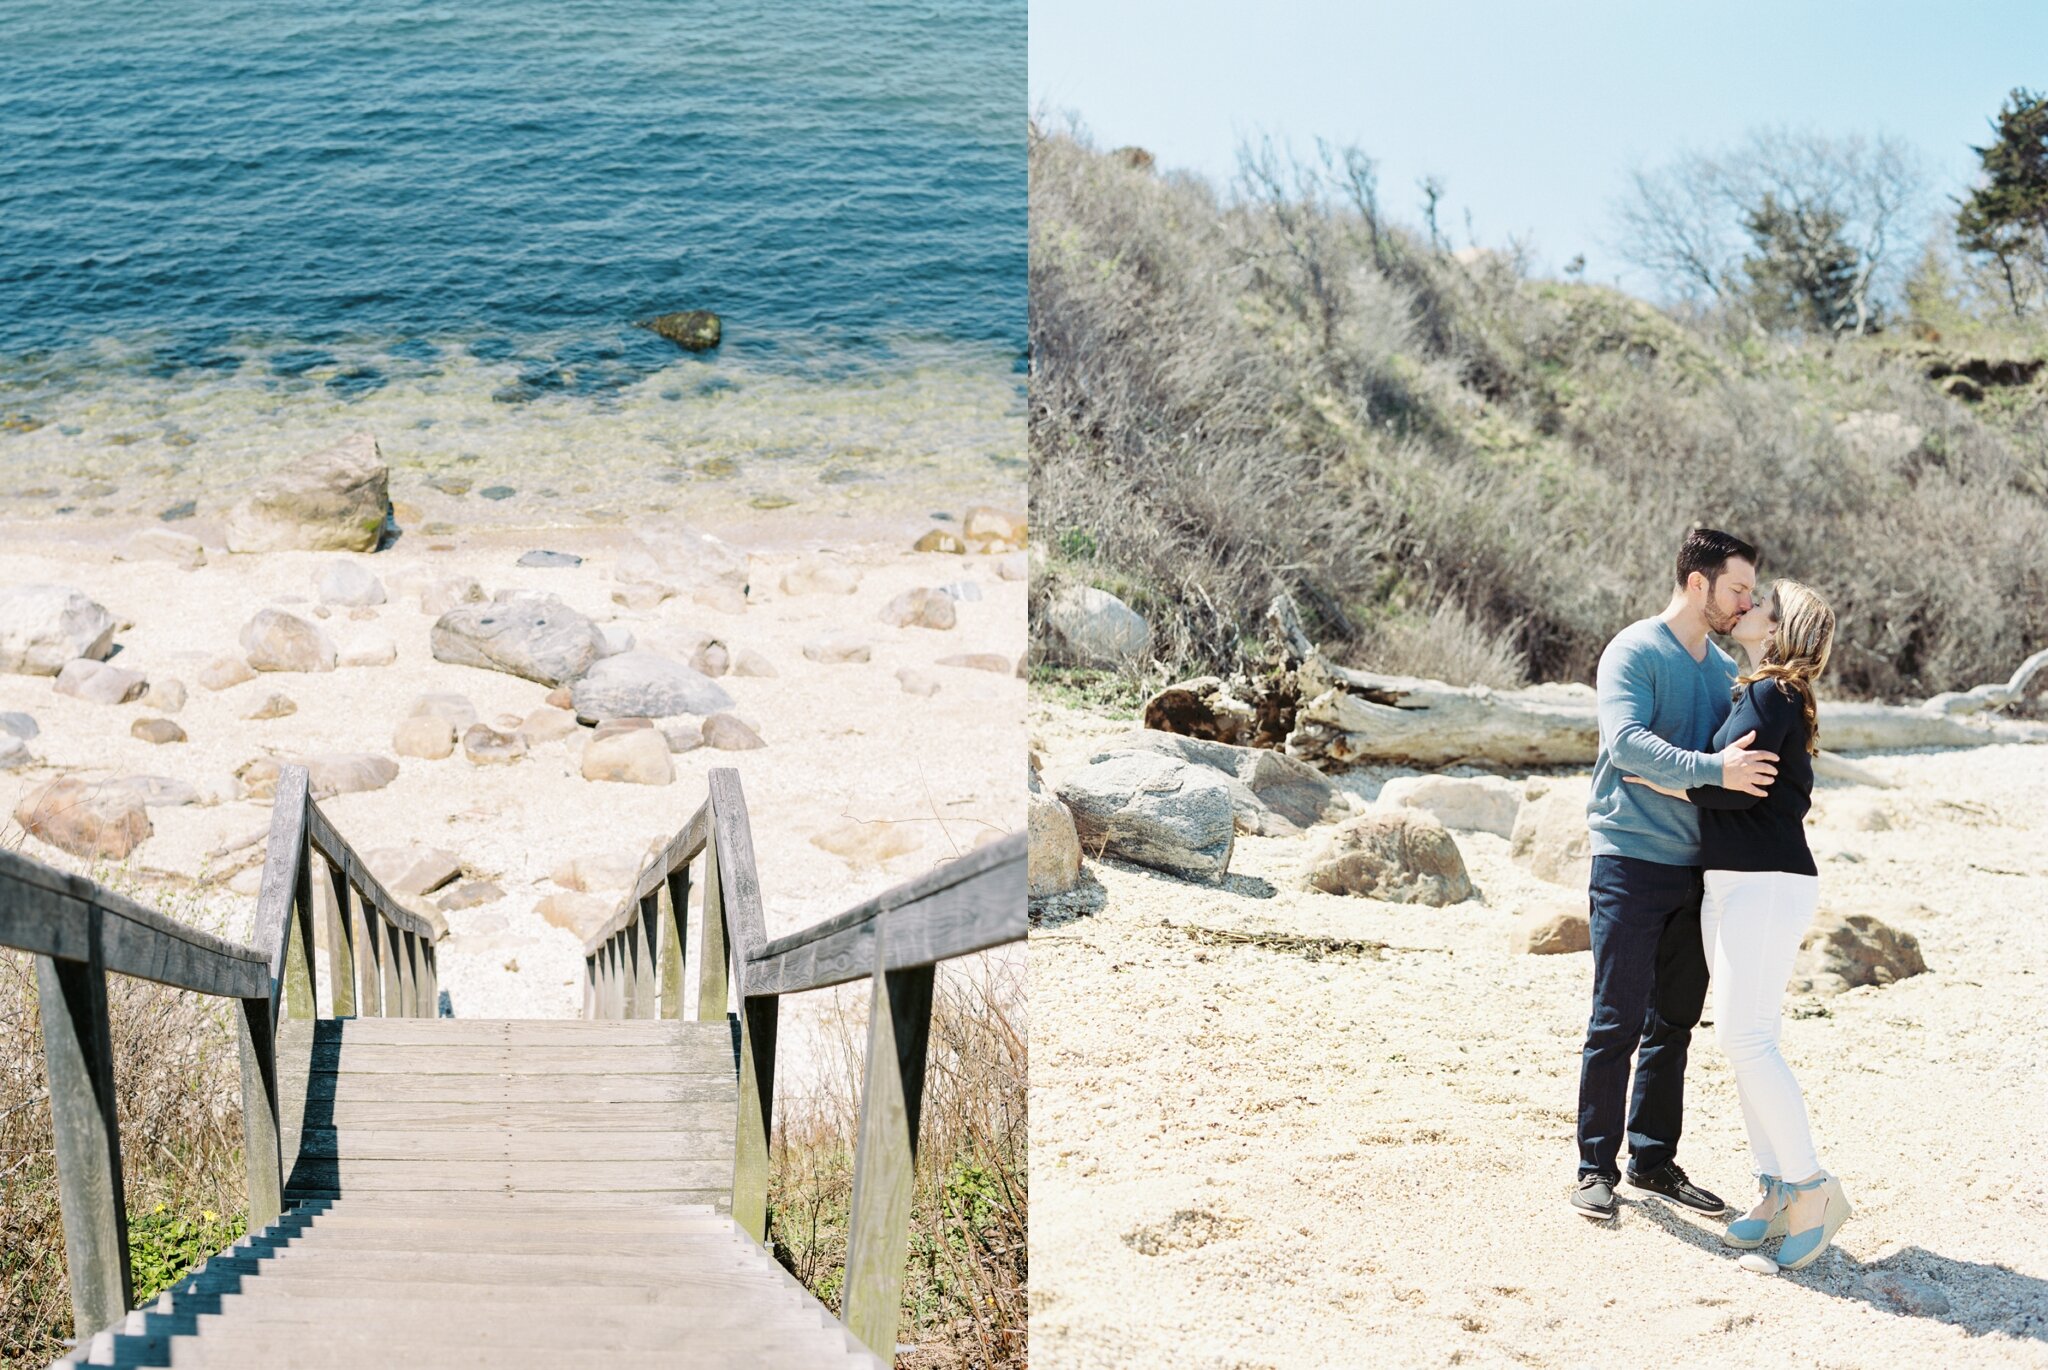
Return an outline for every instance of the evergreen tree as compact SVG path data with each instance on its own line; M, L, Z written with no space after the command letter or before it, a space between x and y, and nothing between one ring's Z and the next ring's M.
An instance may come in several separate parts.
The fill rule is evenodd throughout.
M1767 191L1759 203L1744 216L1743 225L1756 250L1742 262L1751 307L1761 325L1775 331L1791 329L1828 334L1874 325L1858 308L1863 276L1860 254L1843 239L1844 215L1830 208L1789 204Z
M1956 223L1958 245L1967 253L1995 259L2003 275L2010 305L2016 314L2024 311L2020 278L2030 264L2036 275L2048 268L2048 97L2021 88L2013 90L1993 123L1996 137L1990 145L1976 148L1985 180L1962 201Z

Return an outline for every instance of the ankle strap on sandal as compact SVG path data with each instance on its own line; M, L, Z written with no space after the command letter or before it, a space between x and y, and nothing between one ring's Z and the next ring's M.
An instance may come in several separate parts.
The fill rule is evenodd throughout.
M1791 1192L1805 1192L1817 1189L1824 1185L1830 1177L1827 1172L1823 1171L1808 1181L1797 1183L1781 1180L1777 1182L1784 1191Z

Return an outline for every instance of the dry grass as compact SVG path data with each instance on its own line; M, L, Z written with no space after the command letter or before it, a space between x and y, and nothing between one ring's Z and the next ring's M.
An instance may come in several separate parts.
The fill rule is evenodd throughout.
M1843 695L1911 698L2001 678L2048 639L2048 384L1996 393L1975 407L1947 397L1921 373L1907 333L1828 345L1761 341L1715 317L1676 318L1603 287L1529 279L1513 253L1458 258L1380 214L1367 164L1331 150L1299 162L1252 150L1237 195L1093 152L1082 135L1034 129L1031 145L1032 520L1049 557L1033 603L1064 580L1085 580L1120 595L1154 623L1156 674L1183 675L1248 665L1266 603L1282 589L1296 597L1312 636L1373 669L1497 685L1532 679L1588 680L1606 638L1663 602L1677 541L1693 521L1727 527L1760 543L1767 573L1795 576L1827 591L1842 614L1833 685ZM2005 325L1999 347L2048 356L2048 333Z
M247 1208L241 1144L240 1077L234 1028L226 1002L122 976L109 976L109 1017L114 1040L116 1089L124 1179L131 1218L150 1213L160 1202L169 1216L238 1215ZM64 1352L72 1321L33 957L0 949L0 1366L41 1366ZM168 916L206 927L197 906L130 888L123 891L157 904ZM131 1244L154 1241L150 1224L131 1224ZM158 1268L152 1251L139 1254L137 1269ZM122 889L120 875L95 871L95 877Z
M934 1004L899 1339L917 1348L897 1358L904 1367L1017 1368L1027 1364L1027 1049L1022 1017L1021 972L1002 971L986 959L941 974ZM782 1263L830 1307L839 1308L846 1251L866 1012L846 1011L834 1022L838 1061L819 1094L778 1102L769 1193L771 1242Z

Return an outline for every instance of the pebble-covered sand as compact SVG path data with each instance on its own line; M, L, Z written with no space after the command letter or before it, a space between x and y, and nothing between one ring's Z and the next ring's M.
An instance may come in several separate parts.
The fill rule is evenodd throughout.
M1578 1062L1590 995L1590 955L1531 956L1502 949L1512 912L1576 897L1510 861L1504 838L1456 833L1480 897L1442 910L1305 892L1294 880L1308 838L1238 838L1226 885L1206 888L1113 861L1088 860L1082 891L1045 910L1033 934L1033 1354L1043 1367L1592 1366L2048 1366L2048 1206L2038 1177L2048 1126L2048 746L1996 748L1857 758L1898 788L1823 785L1811 829L1826 907L1867 910L1918 936L1929 971L1890 986L1790 1001L1784 1047L1807 1092L1823 1163L1842 1176L1856 1211L1831 1253L1805 1272L1761 1276L1741 1269L1715 1223L1624 1188L1619 1219L1599 1227L1569 1211ZM1681 1160L1696 1180L1738 1201L1752 1183L1731 1074L1706 1027L1695 1035ZM1032 730L1051 780L1129 724L1034 701ZM1308 955L1216 937L1250 932L1384 941L1384 956ZM1359 772L1342 783L1367 800L1391 772Z
M910 545L924 528L959 527L953 519L834 520L712 528L751 556L745 604L714 608L684 595L634 610L612 601L622 529L477 530L405 537L378 554L291 552L232 556L213 544L200 568L113 558L136 524L11 526L0 544L0 586L49 581L79 588L125 622L111 665L185 682L188 700L172 717L189 740L157 745L130 735L134 721L160 714L142 702L102 705L56 694L51 677L0 673L0 712L25 711L39 722L30 766L0 773L0 828L26 854L127 887L237 939L249 936L262 844L244 841L268 825L269 800L235 797L234 771L253 758L360 751L397 759L398 777L383 788L320 801L343 835L360 850L416 844L455 852L466 879L496 883L503 896L443 913L451 933L440 954L440 982L455 1016L575 1016L583 1011L580 938L543 921L535 905L564 891L550 876L571 858L614 857L635 865L701 804L710 767L736 767L748 802L769 936L799 929L1023 822L1015 762L1023 747L1024 683L1011 673L936 664L943 656L982 653L1013 663L1024 648L1024 585L998 555L915 554ZM702 748L673 755L673 783L644 785L585 780L577 757L588 731L541 744L510 766L397 756L392 733L422 693L464 694L483 722L532 714L549 690L527 679L433 659L421 587L448 576L473 576L485 590L543 589L647 649L683 662L702 633L765 659L777 675L718 679L766 746L741 752ZM9 818L23 794L62 774L94 780L152 774L190 783L210 802L149 810L154 833L121 862L87 862L24 835ZM237 634L257 611L274 605L313 619L339 644L359 631L383 632L397 645L395 662L319 673L267 673L218 693L199 684L207 662L238 653ZM319 614L314 575L337 560L360 563L384 583L387 603ZM890 627L877 616L903 590L962 586L954 628ZM783 573L824 556L858 575L853 594L784 594ZM852 820L892 837L887 861L850 860L810 840ZM803 645L827 634L851 634L872 644L867 662L825 664L805 658ZM810 1016L800 1009L785 1016L784 1058L801 1060ZM518 567L521 554L541 548L582 556L580 567ZM246 719L272 693L297 706L278 718ZM898 681L904 667L925 673L937 691L915 695ZM1014 490L994 489L986 502L1021 507ZM204 521L173 525L213 538ZM619 888L592 891L615 905Z

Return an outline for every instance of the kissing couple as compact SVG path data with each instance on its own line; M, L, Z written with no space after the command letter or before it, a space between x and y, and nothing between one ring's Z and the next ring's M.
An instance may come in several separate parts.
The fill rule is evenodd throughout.
M1625 1125L1629 1184L1698 1212L1722 1216L1724 1200L1691 1181L1676 1160L1689 1043L1712 983L1715 1035L1735 1078L1761 1197L1726 1226L1725 1243L1749 1250L1781 1236L1777 1265L1799 1270L1819 1258L1851 1211L1840 1181L1820 1167L1803 1095L1779 1048L1781 1001L1818 899L1818 878L1804 833L1817 746L1815 683L1827 665L1835 628L1834 612L1811 587L1780 579L1759 598L1757 548L1725 532L1697 527L1677 552L1675 589L1663 613L1623 628L1602 652L1597 671L1598 748L1588 812L1592 858L1589 896L1594 998L1582 1058L1577 1127L1579 1166L1571 1206L1591 1220L1614 1218ZM1725 634L1747 658L1743 668L1709 636Z

